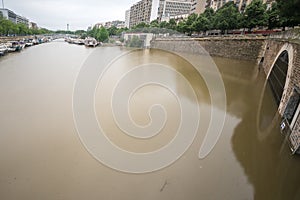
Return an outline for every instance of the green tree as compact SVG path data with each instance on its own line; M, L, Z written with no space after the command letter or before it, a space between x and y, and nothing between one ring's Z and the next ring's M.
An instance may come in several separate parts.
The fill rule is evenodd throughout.
M27 35L29 31L29 29L26 25L22 24L18 24L16 25L17 31L17 33L15 34L22 35Z
M208 19L209 23L208 27L207 25L208 29L208 30L215 29L214 25L215 19L215 13L213 9L212 8L208 8L204 11L205 12L201 14L202 16Z
M234 3L233 1L227 3L216 12L214 19L214 26L218 29L222 31L223 34L225 30L229 30L238 28L240 16L238 9Z
M268 17L268 28L270 29L281 27L281 26L283 22L282 17L280 15L280 11L278 7L278 5L275 1L272 5L272 7L267 11Z
M110 36L115 35L117 35L118 28L114 26L111 27L106 30L108 31Z
M215 12L214 11L212 8L208 8L204 11L203 16L205 17L211 21L213 20Z
M117 35L120 36L121 36L123 32L130 30L126 27L127 28L121 28L117 30Z
M0 35L4 35L5 33L5 32L2 26L0 26Z
M132 29L139 29L147 27L150 27L144 22L142 22L140 23L133 27L135 28Z
M177 26L177 31L185 34L188 30L188 28L185 21L180 21Z
M4 19L0 21L0 26L2 27L4 35L8 35L15 34L18 32L17 26L12 22L8 20Z
M284 26L289 26L293 27L300 24L300 0L276 0L278 4L278 9L280 10L280 14L283 20Z
M202 13L193 24L193 30L194 30L199 33L202 31L205 32L211 28L211 23Z
M169 28L173 30L175 30L177 25L176 20L174 19L170 19L169 22Z
M160 23L159 26L161 28L168 28L169 26L168 22L164 21Z
M82 39L85 39L87 36L87 32L84 30L77 30L73 33L78 36Z
M159 23L158 20L153 20L152 22L151 20L150 27L159 27Z
M198 15L194 13L190 14L192 15L189 15L185 23L186 26L185 27L186 31L184 32L188 32L188 35L191 35L193 31L195 31L193 24L197 19L198 17Z
M267 8L266 4L263 4L262 0L253 0L246 8L244 15L244 24L247 29L248 27L250 31L254 28L256 27L263 26L267 25L268 15L267 17L266 8Z
M95 25L89 32L88 30L88 34L87 32L88 36L96 38L97 37L97 33L98 29Z
M76 30L75 33L75 35L81 35L86 33L86 31L84 30Z
M0 12L0 35L3 35L5 32L1 24L1 22L4 18L3 17L2 12Z
M96 37L95 37L98 41L102 42L107 41L107 40L109 37L109 32L103 27L101 27L101 28L97 30Z

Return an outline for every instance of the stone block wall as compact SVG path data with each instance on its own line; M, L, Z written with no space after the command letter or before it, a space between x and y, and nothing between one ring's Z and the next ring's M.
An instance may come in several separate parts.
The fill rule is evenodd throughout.
M210 40L199 40L200 45L209 52L211 56L216 56L230 58L243 60L247 60L256 61L259 55L259 53L264 43L264 40L260 39L212 39Z
M298 87L300 90L300 44L295 43L291 43L280 40L272 39L266 41L266 48L264 54L263 52L264 60L262 66L266 76L268 76L278 56L285 50L287 50L289 54L289 60L293 59L290 61L289 66L287 77L287 81L288 85L286 86L286 90L284 91L280 106L279 107L279 112L282 116L284 112L287 104L292 94L295 87Z
M151 48L161 49L170 51L177 52L187 53L203 55L207 55L207 52L201 46L197 41L187 38L183 38L181 39L157 39L152 41L151 44Z
M169 38L171 39L157 39L151 42L151 48L156 48L181 52L199 54L208 54L204 52L206 51L212 56L231 58L235 59L256 61L259 56L260 51L264 43L264 39L252 39L230 38L216 38L194 39L185 38L183 39L175 39Z
M290 42L286 40L278 39L274 38L266 41L266 48L264 54L264 62L262 66L267 77L275 62L278 56L284 51L288 51L289 57L289 62L286 85L278 110L281 115L283 116L286 110L290 100L294 93L294 89L300 90L300 44L297 42ZM290 137L297 138L293 141L300 143L300 117L298 117L292 130ZM292 144L296 149L297 145L292 142Z
M284 44L284 42L276 41L272 40L268 40L266 41L265 42L265 46L263 52L264 50L262 57L264 57L264 61L262 64L263 69L266 75L268 75L273 64L274 64L276 57L279 53L279 52Z

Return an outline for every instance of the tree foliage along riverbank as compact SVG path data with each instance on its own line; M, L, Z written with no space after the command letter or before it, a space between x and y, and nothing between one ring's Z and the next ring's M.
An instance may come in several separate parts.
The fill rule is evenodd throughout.
M246 28L251 32L254 28L265 27L269 29L288 27L293 27L300 24L300 0L287 1L285 0L278 0L272 4L271 8L267 9L267 5L262 2L262 0L253 0L245 9L245 11L241 13L232 1L227 3L221 8L215 12L212 8L206 9L201 15L193 14L189 15L189 17L177 23L174 19L170 19L169 22L160 22L156 19L149 24L142 22L129 30L135 32L140 31L160 33L164 30L161 29L169 29L182 33L190 35L193 33L205 32L211 30L220 30L222 34L229 30ZM102 42L108 40L108 36L119 35L124 31L128 31L127 29L118 29L114 27L104 30L104 28L98 28L94 27L93 29L86 32L78 31L74 32L83 36L91 36Z
M262 0L254 0L246 7L245 12L241 13L233 2L228 2L221 8L215 12L214 10L210 8L200 15L192 14L187 18L177 23L174 19L170 19L169 22L160 22L156 19L149 24L143 22L137 25L128 31L143 31L144 28L149 28L150 26L152 32L160 33L164 30L161 29L169 29L186 34L205 32L209 30L220 30L224 33L228 30L247 28L251 31L253 28L262 27L268 27L268 29L287 27L292 27L300 24L300 0L294 0L290 1L284 0L277 0L273 3L271 8L267 10L267 5L263 4ZM120 35L125 31L129 30L126 28L119 29L113 26L113 27L106 29L102 27L99 28L95 27L93 29L86 31L82 30L72 31L56 31L54 33L73 34L80 36L83 38L89 36L93 37L102 42L108 41L109 36ZM46 29L34 30L36 29L29 29L25 24L15 24L3 18L0 12L0 35L21 35L44 34L53 32Z
M159 23L156 19L149 24L143 23L136 25L132 30L144 28L153 27L172 29L182 33L192 34L194 32L205 32L209 30L220 30L224 33L228 30L247 28L251 31L255 28L264 27L270 29L286 27L293 27L300 24L300 0L289 1L281 0L273 3L271 8L267 9L267 5L262 2L262 0L254 0L246 7L245 11L241 13L232 1L227 3L215 12L214 10L210 8L205 10L202 14L198 15L196 14L192 14L186 19L181 21L177 24L173 18L168 22L163 22Z
M52 32L46 29L32 29L28 28L25 24L19 23L21 24L16 24L7 19L3 18L1 11L0 14L0 35L3 36L10 36L12 35L17 36L34 35L51 33Z

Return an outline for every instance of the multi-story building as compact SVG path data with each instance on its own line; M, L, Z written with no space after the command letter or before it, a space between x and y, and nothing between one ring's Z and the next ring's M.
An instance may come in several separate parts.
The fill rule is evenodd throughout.
M111 21L99 23L97 23L93 26L96 28L102 28L100 27L108 28L115 27L119 28L123 28L125 27L125 23L124 21L116 20L115 21Z
M173 16L167 17L163 17L161 20L161 22L165 21L168 22L171 20L169 19L174 19L177 23L186 19L187 19L190 14L182 14L180 15Z
M149 23L154 20L157 19L158 15L159 0L142 0L131 6L130 13L130 21L129 26L130 28L142 22Z
M206 3L205 8L212 8L216 11L228 2L233 1L241 12L243 12L248 5L253 1L251 0L206 0ZM272 3L276 0L263 0L263 3L266 3L268 8L270 8Z
M98 28L98 29L102 27L105 27L105 23L97 23L93 26L89 27L91 31L93 28Z
M2 14L2 16L8 20L9 20L14 23L22 23L26 25L27 26L29 26L29 20L27 18L20 16L16 14L12 11L8 9L4 8L1 8L0 11Z
M128 10L126 10L125 15L125 27L128 28L129 28L130 24L130 9Z
M0 12L1 12L3 17L8 20L13 21L11 22L16 23L16 17L17 15L12 11L8 9L0 8Z
M124 28L125 26L125 22L124 21L116 20L111 22L110 23L110 27L114 26L115 27L120 28Z
M207 0L192 0L191 14L192 13L200 14L203 13L205 9L206 3Z
M121 29L121 28L125 28L125 22L123 21L121 22L117 24L116 23L116 28Z
M16 23L21 23L26 25L29 26L29 20L27 18L17 15L16 19Z
M160 0L159 4L158 13L158 18L160 22L162 20L160 19L168 18L180 15L189 14L190 14L192 5L191 0Z
M29 22L29 28L32 29L38 29L38 27L37 23L31 22Z
M189 14L191 13L192 5L192 0L141 0L135 4L131 7L130 11L126 11L126 22L129 17L129 28L130 28L142 22L149 23L154 20L156 20L156 19L160 21L172 18L172 17L177 16Z

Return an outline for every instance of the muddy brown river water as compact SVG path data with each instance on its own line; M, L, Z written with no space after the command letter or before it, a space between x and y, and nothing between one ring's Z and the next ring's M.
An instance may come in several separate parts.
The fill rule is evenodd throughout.
M300 156L291 156L287 143L279 128L280 119L276 112L276 103L262 73L253 62L219 58L212 58L220 72L226 90L226 109L218 108L220 113L226 113L223 129L219 139L211 152L203 159L198 158L199 149L202 143L209 123L211 103L209 91L204 81L187 61L175 55L158 50L139 50L120 58L112 62L106 76L98 82L99 86L95 89L94 106L95 116L105 132L108 139L117 146L130 152L141 153L151 152L163 147L174 138L181 121L177 96L190 106L199 105L201 117L198 131L194 141L181 157L173 163L157 171L138 174L122 172L111 168L98 161L86 147L79 136L73 108L73 93L79 71L90 63L98 63L100 68L105 55L123 53L129 50L118 47L101 47L94 49L73 45L58 40L29 48L19 53L10 54L0 59L0 199L6 200L19 199L27 200L40 199L46 200L67 199L122 199L126 200L155 199L189 200L210 199L253 199L257 200L276 199L300 199ZM174 94L159 84L146 85L137 89L128 102L128 110L132 120L138 125L145 128L150 121L148 112L151 105L159 102L168 114L167 119L159 134L154 135L146 139L141 139L124 134L116 123L110 109L111 102L109 97L120 77L130 70L133 66L141 66L150 62L172 66L173 70L163 78L174 86ZM149 69L142 69L139 75L120 85L125 88L130 87L133 81L146 79L150 73ZM191 93L182 80L187 80L195 93ZM221 121L213 121L212 126L217 125ZM203 64L201 69L210 71ZM193 98L194 94L198 98L196 103ZM218 76L212 73L211 78ZM192 55L188 59L196 59Z

